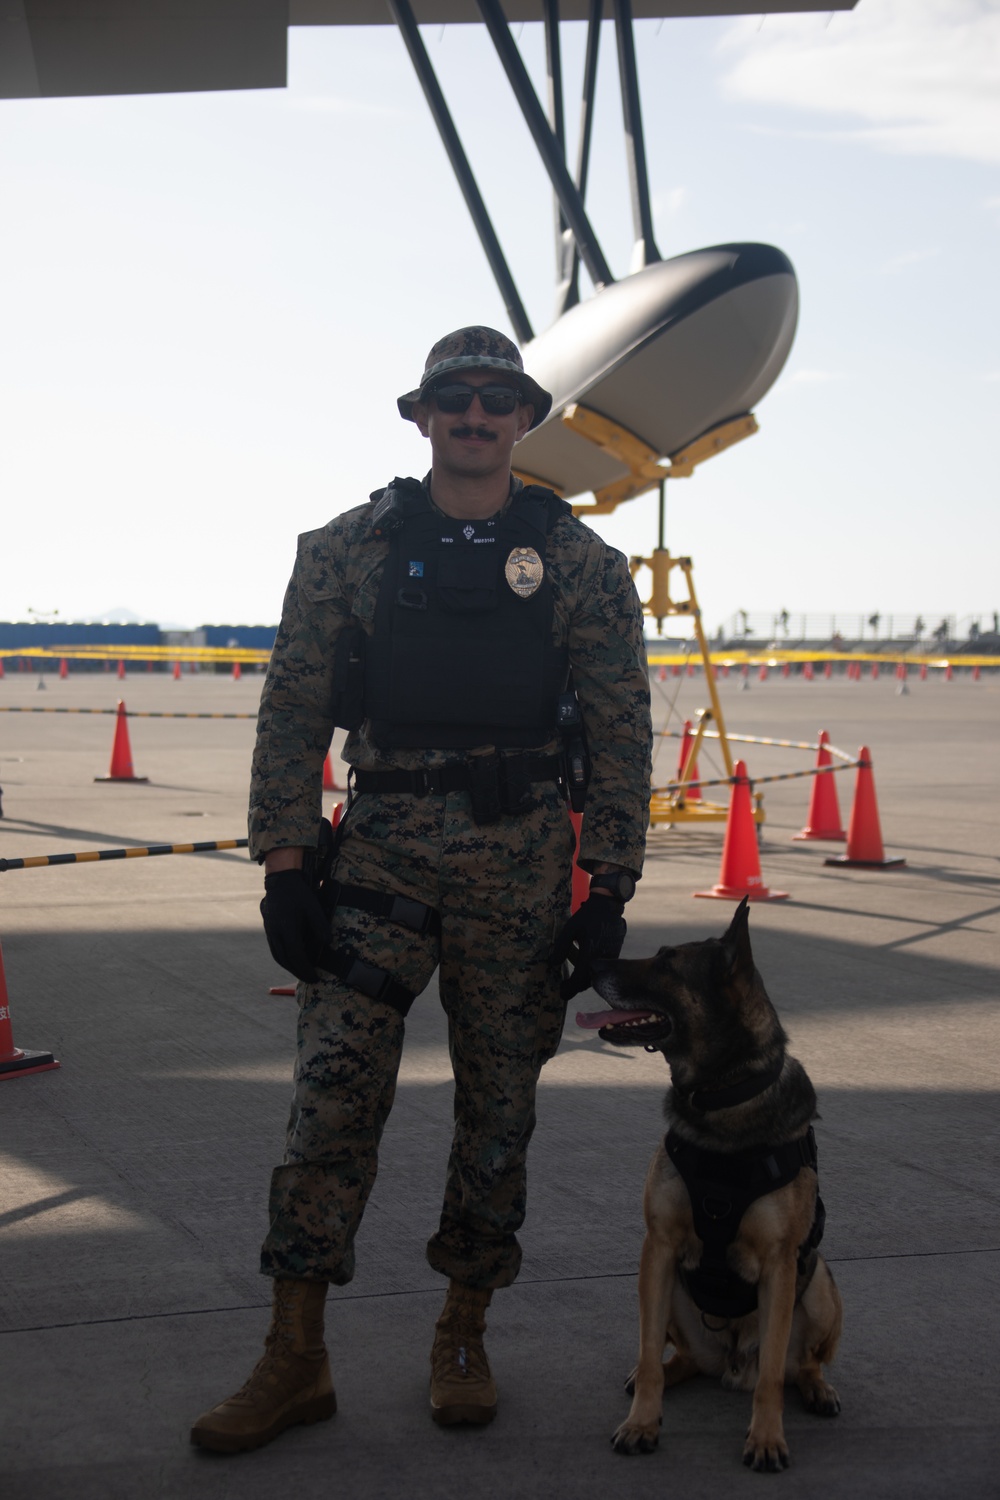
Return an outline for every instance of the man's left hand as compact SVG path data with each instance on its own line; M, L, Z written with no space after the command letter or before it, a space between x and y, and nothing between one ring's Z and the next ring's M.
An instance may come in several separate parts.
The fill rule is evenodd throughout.
M572 973L564 979L561 988L562 997L568 1000L591 986L593 961L612 961L619 957L627 931L623 902L604 892L594 892L568 920L555 944L552 956L556 962L570 962L573 966Z

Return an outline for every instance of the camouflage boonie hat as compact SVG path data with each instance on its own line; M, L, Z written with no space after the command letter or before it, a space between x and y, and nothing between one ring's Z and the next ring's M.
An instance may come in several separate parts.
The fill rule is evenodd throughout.
M524 372L522 358L516 345L502 333L486 326L468 326L446 335L433 346L427 357L423 374L419 387L398 398L397 404L401 417L413 421L412 408L414 403L422 399L430 384L439 377L469 369L495 370L516 375L524 401L535 408L530 431L544 421L551 408L553 398Z

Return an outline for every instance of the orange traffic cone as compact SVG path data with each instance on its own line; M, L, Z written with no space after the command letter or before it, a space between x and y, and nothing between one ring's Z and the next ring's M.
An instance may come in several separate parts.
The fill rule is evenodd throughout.
M695 891L694 897L741 900L746 896L750 901L787 899L790 893L773 891L764 886L760 866L756 830L751 803L750 785L745 763L737 760L734 770L734 778L721 863L719 882L709 891Z
M977 664L973 666L971 676L972 680L977 682L981 680L981 674L979 665Z
M663 682L667 680L667 669L666 664L661 664L658 669L657 678L658 682Z
M814 775L806 826L800 832L793 836L793 840L830 840L843 841L847 836L842 827L834 775L829 772ZM820 730L818 742L817 770L833 763L829 749L829 736L826 730Z
M691 721L685 719L684 723L677 770L677 781L685 780L696 782L700 779L699 769L696 759L692 760L690 766L686 765L694 744ZM700 788L696 785L686 789L686 796L688 801L702 801Z
M767 663L761 663L759 670L758 677L761 682L767 680L768 674L768 667Z
M232 671L232 678L235 682L241 680L241 665L238 660L233 662Z
M824 678L828 680L832 678L833 673L832 668L832 662L828 659L824 665L824 670L823 672Z
M0 1081L7 1079L59 1068L60 1064L51 1052L21 1050L14 1045L9 1001L3 964L2 950L0 950Z
M813 663L810 661L804 662L802 675L805 681L814 681L814 672Z
M0 679L4 679L5 675L4 663L2 657L0 657Z
M575 844L572 871L571 902L571 914L576 912L581 905L588 899L590 887L590 875L578 865L577 860L579 856L583 814L569 810L569 816L575 837Z
M921 681L926 681L928 674L928 668L926 663L922 663L920 666L919 675Z
M127 722L127 716L124 701L118 700L117 713L109 774L104 777L94 777L95 782L121 782L144 783L149 782L147 777L137 777L134 773Z
M181 664L179 661L175 661L173 668L172 675L174 681L180 681L182 675Z
M870 674L871 680L878 680L879 676L879 663L872 661L870 669Z
M117 676L119 680L124 680L126 677L126 669L124 660L119 660L117 670Z
M64 658L60 660L59 671L59 678L64 680L69 676L68 667L68 660Z
M854 797L847 836L847 848L844 854L826 858L823 864L872 868L886 868L905 865L906 861L902 857L885 858L876 799L870 749L863 745L859 751Z

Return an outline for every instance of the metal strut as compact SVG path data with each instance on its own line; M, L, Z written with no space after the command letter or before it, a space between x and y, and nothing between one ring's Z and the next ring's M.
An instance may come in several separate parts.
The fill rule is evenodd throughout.
M596 288L612 284L614 279L586 213L582 198L566 167L563 151L545 116L514 40L499 0L475 0L551 182L562 212L575 238L581 257Z
M614 7L627 160L630 184L635 241L630 271L635 272L662 259L653 238L652 217L637 71L631 0L614 0Z
M518 341L523 344L532 341L534 333L502 250L419 31L409 0L387 0L388 8L401 33L492 271Z

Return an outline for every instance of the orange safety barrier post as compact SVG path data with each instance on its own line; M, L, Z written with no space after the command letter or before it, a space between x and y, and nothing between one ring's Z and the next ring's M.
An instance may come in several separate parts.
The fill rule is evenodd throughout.
M700 778L697 760L693 758L688 766L688 756L692 756L695 739L692 730L692 723L689 719L684 721L683 730L677 769L677 781L699 782ZM688 801L702 801L700 786L695 785L685 788L685 796Z
M69 676L68 662L66 658L62 658L60 662L58 675L61 680L65 680Z
M177 681L181 680L182 673L181 668L181 663L177 661L173 665L172 676L173 680Z
M30 1051L17 1048L14 1043L9 1001L3 963L2 949L0 949L0 1081L59 1068L60 1064L49 1051Z
M818 740L818 752L816 766L819 774L814 775L806 826L801 831L793 836L793 840L820 840L843 841L847 836L842 826L834 775L820 769L832 765L828 731L820 730Z
M750 784L745 764L741 759L735 763L733 785L722 856L719 882L709 891L695 891L694 897L739 900L746 897L751 901L788 899L789 892L772 891L764 885L760 864L756 829L751 802Z
M859 751L854 797L849 823L846 852L841 855L826 857L824 865L872 868L886 868L904 866L906 862L902 857L886 858L883 845L873 777L871 753L867 746L862 746Z
M235 681L241 681L241 665L239 661L234 661L232 668L232 679Z
M125 706L123 700L119 700L118 705L109 774L103 777L95 777L94 782L117 782L148 783L148 777L137 777L134 773Z

